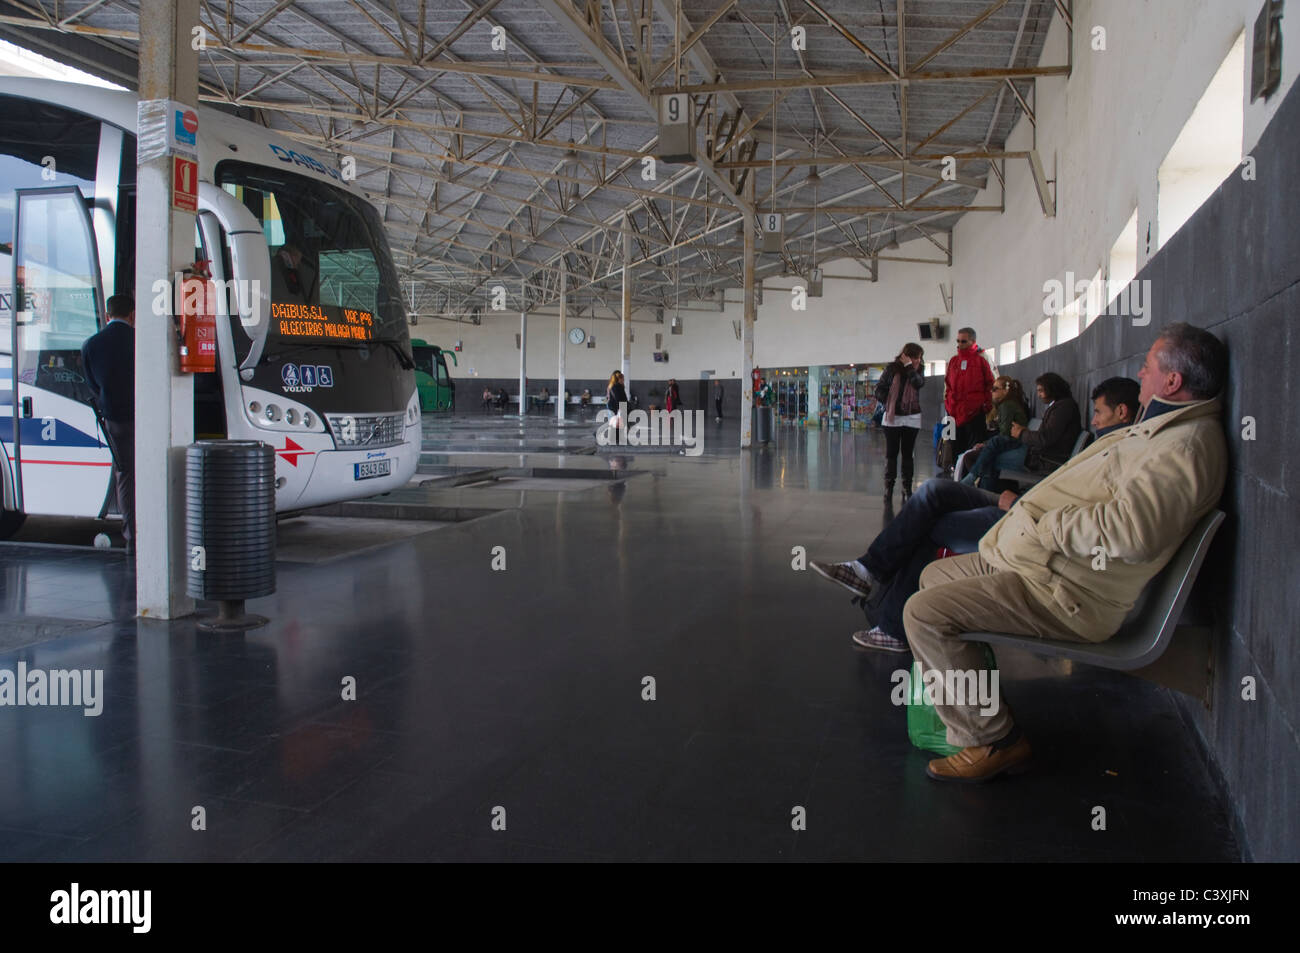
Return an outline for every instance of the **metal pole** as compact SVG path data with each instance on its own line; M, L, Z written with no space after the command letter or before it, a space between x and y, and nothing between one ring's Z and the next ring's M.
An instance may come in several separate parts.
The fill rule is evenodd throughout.
M563 422L567 411L565 398L566 382L566 357L567 311L566 302L567 268L566 264L562 258L560 268L559 287L558 348L558 381L556 399L556 422Z
M632 259L632 238L629 217L626 213L623 219L623 267L621 332L622 348L621 369L630 402L631 398L631 378L630 374L631 358L631 317L633 290L633 279L631 265Z
M742 449L750 447L752 440L752 414L754 399L752 375L754 347L754 325L756 318L755 270L756 266L756 213L742 213L744 222L743 239L743 306L742 357L741 371L742 377L742 400L740 412L740 445ZM745 189L747 202L753 207L755 175L749 175L747 179Z
M526 285L521 283L520 340L519 373L519 414L522 422L527 412L526 373L527 335L527 310Z
M137 226L135 296L137 307L135 342L135 425L136 559L137 613L143 617L172 619L192 613L195 604L186 594L184 539L185 505L185 447L193 441L193 379L181 373L171 311L174 292L165 296L169 305L156 315L147 303L158 298L152 291L155 281L166 280L170 289L176 273L192 262L194 254L195 214L172 208L173 155L165 154L138 163L136 208ZM191 29L199 23L199 0L142 0L139 11L139 99L174 101L193 108L198 102L198 52L191 48Z

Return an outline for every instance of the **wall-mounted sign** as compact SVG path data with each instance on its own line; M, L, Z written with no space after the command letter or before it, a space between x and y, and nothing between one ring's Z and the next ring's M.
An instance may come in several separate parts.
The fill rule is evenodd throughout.
M180 211L197 212L198 166L194 160L180 156L173 156L173 166L171 207Z

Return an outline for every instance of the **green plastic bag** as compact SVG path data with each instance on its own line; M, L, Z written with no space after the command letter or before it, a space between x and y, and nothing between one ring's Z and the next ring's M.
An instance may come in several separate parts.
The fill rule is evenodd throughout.
M932 752L942 757L947 757L960 751L960 747L949 744L946 740L946 727L931 704L926 699L919 661L914 661L912 666L907 707L907 725L909 739L916 748ZM991 670L996 668L996 659L990 647L983 644L987 666Z

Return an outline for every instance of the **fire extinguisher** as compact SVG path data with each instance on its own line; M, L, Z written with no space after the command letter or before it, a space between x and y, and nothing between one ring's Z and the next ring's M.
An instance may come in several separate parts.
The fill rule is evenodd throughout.
M762 387L762 378L759 367L753 367L751 373L751 394L756 401L759 392Z
M208 260L197 260L191 268L186 269L181 288L181 308L178 338L180 353L180 369L182 373L210 373L216 370L217 345L216 340L215 288L210 279Z

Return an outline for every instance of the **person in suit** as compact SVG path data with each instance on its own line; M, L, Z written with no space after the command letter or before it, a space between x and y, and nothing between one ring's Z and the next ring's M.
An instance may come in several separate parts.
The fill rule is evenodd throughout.
M116 465L116 495L128 554L134 554L134 328L135 312L133 298L126 293L110 296L106 304L106 326L84 342L81 352L85 379L106 425L108 442Z

